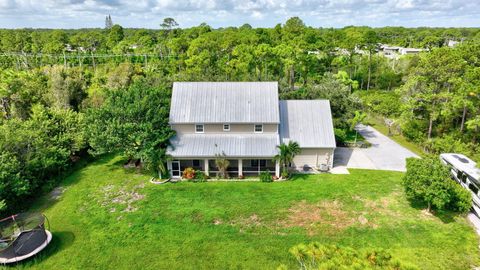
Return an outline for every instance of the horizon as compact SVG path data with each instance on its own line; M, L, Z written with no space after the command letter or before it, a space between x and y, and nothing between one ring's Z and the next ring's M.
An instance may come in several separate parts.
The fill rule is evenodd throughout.
M342 28L347 26L394 27L416 28L423 27L456 28L478 28L480 24L480 2L471 2L464 0L449 1L431 0L344 0L340 1L328 0L256 0L244 2L235 0L225 1L216 0L182 1L153 1L141 0L134 2L123 0L47 0L40 3L31 3L25 0L0 0L0 29L70 29L103 28L106 15L112 15L113 23L129 28L159 29L164 17L175 18L181 28L187 28L206 23L214 28L237 27L247 23L256 28L271 28L278 24L283 24L288 18L299 17L309 26L316 28Z

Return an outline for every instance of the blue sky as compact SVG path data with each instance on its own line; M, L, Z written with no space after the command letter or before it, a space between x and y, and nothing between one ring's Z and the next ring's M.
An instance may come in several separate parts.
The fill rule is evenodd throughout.
M318 27L342 27L348 25L389 26L404 26L411 27L422 26L455 27L465 26L470 27L480 27L480 0L242 0L107 0L0 0L0 28L20 28L24 27L43 28L70 28L103 27L105 15L111 14L114 23L118 23L125 27L158 28L164 17L173 17L183 27L195 26L205 22L214 27L231 26L239 26L247 22L255 27L271 27L278 23L282 23L290 17L298 16L304 20L307 25Z

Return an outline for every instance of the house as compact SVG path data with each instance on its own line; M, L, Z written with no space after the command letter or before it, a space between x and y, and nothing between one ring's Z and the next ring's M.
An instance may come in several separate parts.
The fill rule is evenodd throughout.
M402 55L413 54L417 54L423 51L425 51L424 49L414 48L401 48L400 50L400 54Z
M293 171L315 172L321 169L332 168L335 140L329 100L292 100L278 101L278 82L174 82L173 87L169 123L176 134L171 140L171 146L166 151L172 158L167 165L173 179L180 177L183 170L188 167L203 171L209 176L218 173L215 163L216 155L224 154L230 162L228 172L230 176L245 175L256 175L263 171L269 170L279 177L280 165L272 159L278 152L277 146L283 142L294 141L298 142L302 152L296 156L290 166Z

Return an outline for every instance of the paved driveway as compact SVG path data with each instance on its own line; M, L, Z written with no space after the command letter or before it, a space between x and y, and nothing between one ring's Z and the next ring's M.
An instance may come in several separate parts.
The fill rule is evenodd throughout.
M340 147L335 150L334 163L334 167L338 167L337 171L341 172L343 168L350 168L373 169L399 171L405 171L406 164L405 159L409 157L418 157L416 154L398 144L386 136L369 126L359 125L357 128L358 132L368 141L373 145L369 148L362 149L360 148L344 148ZM332 169L334 173L336 168Z

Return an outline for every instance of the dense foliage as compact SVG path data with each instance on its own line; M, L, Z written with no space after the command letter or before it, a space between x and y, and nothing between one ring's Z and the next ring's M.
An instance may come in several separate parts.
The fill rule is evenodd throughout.
M407 197L413 200L418 201L427 205L427 209L430 211L432 207L440 210L447 209L464 213L469 211L472 204L472 200L470 192L464 189L450 178L450 173L448 168L441 163L438 157L427 156L422 159L412 158L407 159L407 171L404 178L403 183Z
M0 30L0 144L2 162L0 166L0 206L10 208L22 206L22 201L42 188L46 190L55 185L55 179L88 152L95 154L117 151L125 153L128 157L142 160L147 167L165 176L166 145L171 132L167 125L170 87L172 81L279 81L280 97L298 99L330 99L337 134L345 134L356 111L361 109L361 99L366 110L395 119L400 125L405 136L423 145L430 152L461 151L478 159L479 99L479 28L446 29L387 27L383 28L347 27L340 29L309 28L297 17L271 28L253 28L248 25L215 29L205 24L181 30L173 19L166 17L161 30L137 29L126 29L107 20L104 29L59 30L31 29ZM379 43L402 46L429 48L431 52L395 59L390 59L376 53ZM463 41L462 45L454 49L445 47L449 40Z
M406 266L398 261L393 259L390 253L384 250L360 250L351 248L341 247L334 245L323 245L317 242L306 244L300 244L295 246L290 249L290 252L298 262L301 269L309 270L320 269L386 269L384 270L418 269L413 266ZM284 268L283 266L278 269Z

